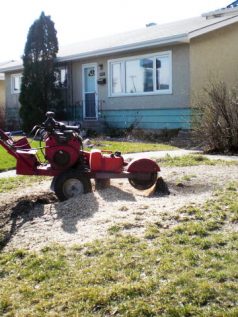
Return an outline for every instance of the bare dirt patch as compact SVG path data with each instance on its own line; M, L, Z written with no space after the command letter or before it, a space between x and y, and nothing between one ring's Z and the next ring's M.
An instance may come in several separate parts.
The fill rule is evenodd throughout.
M185 167L163 168L162 176L170 189L170 195L163 195L149 191L140 192L131 187L127 180L113 180L110 187L102 190L93 190L93 192L65 202L59 202L55 196L49 189L50 181L46 181L31 188L21 188L17 191L0 195L0 229L4 229L6 238L4 242L4 251L18 248L39 249L51 243L61 243L65 245L73 245L79 243L83 243L102 238L108 235L113 227L120 227L123 232L143 236L148 223L160 222L166 227L173 225L173 215L176 210L190 204L201 204L211 197L215 189L225 186L229 182L238 178L238 166L196 166L194 167ZM166 216L171 215L171 220Z

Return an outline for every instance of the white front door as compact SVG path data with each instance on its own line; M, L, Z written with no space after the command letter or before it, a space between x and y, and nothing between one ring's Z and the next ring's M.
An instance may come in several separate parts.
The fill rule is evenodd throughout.
M83 69L82 67L83 72L82 77L83 75L83 109L84 119L87 120L96 120L98 117L97 87L97 64L86 64L88 65L83 65Z

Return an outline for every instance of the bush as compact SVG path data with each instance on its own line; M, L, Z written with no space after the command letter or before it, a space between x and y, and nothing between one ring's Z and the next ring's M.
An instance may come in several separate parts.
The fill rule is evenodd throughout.
M37 21L36 19L29 29L23 57L23 74L20 94L19 99L21 105L19 113L22 120L22 127L24 131L31 131L33 126L45 120L45 113L52 109L60 107L60 91L56 88L57 81L56 74L57 72L56 57L58 50L58 45L57 34L50 16L45 16L43 11Z
M108 136L112 137L113 138L121 138L134 139L143 141L154 142L169 142L172 138L177 136L179 132L179 129L145 129L139 128L137 123L135 122L137 121L134 122L126 128L117 128L110 126L110 124L106 121L104 121L104 133Z
M134 129L131 133L132 136L138 139L139 139L151 142L170 142L172 138L176 137L178 135L179 131L179 129L169 129L163 128L165 129L156 129L154 130L150 129L146 130L142 129Z
M204 94L200 97L195 105L194 112L194 122L193 127L195 140L203 143L208 151L229 152L238 152L238 96L237 89L229 90L224 82L212 82L208 88L204 89Z

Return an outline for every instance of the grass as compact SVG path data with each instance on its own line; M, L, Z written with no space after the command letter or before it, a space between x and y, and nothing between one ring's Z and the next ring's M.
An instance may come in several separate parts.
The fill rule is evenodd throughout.
M0 147L0 172L3 171L12 170L10 169L15 169L16 165L16 159L12 156L1 146ZM30 143L32 148L37 148L40 146L38 141L32 141L32 143ZM42 159L43 157L39 150L39 155L41 158Z
M237 161L232 161L210 159L205 156L198 154L188 154L190 155L179 156L173 157L168 154L163 158L156 159L157 163L162 166L173 167L193 166L204 165L212 165L210 166L219 165L237 165L238 163Z
M39 252L20 250L0 254L0 316L88 316L128 316L132 317L145 316L180 317L191 316L212 317L233 317L238 316L238 266L237 262L238 242L238 234L236 230L232 230L232 226L237 226L238 216L238 183L234 182L225 189L216 193L213 199L201 206L190 205L179 210L172 216L168 214L164 216L169 218L173 224L166 229L158 223L149 224L144 237L138 238L128 235L122 235L120 226L115 226L111 228L108 239L68 248L57 245L47 246Z
M99 140L93 140L94 148L97 148L103 150L115 152L115 151L119 151L123 154L141 152L167 150L167 151L176 149L178 148L168 145L164 144L137 142L130 142ZM164 166L184 166L207 165L215 165L219 164L222 165L237 164L231 161L230 162L219 160L211 160L202 155L188 155L180 157L172 157L168 154L163 158L157 159L158 164ZM15 159L11 156L0 146L0 171L4 171L14 169L16 165ZM39 142L33 141L31 145L34 148L39 147ZM39 151L38 153L41 160L43 160L43 154ZM90 148L85 148L85 149L90 151Z
M33 184L40 182L44 179L48 179L46 177L40 176L18 176L16 177L0 178L0 193L8 192L15 189L25 187L29 187Z
M92 140L92 144L93 144L95 148L103 150L108 150L113 152L118 151L119 151L123 154L130 153L143 152L152 151L173 150L178 149L175 147L170 145L164 144L153 143L137 142L114 141L100 140Z

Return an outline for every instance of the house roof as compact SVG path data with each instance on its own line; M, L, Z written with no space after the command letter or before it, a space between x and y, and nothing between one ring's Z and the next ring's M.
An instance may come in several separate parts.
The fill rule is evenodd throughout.
M60 47L57 58L59 62L78 60L90 57L106 55L119 52L125 52L148 47L169 45L170 44L189 43L191 39L198 36L209 32L238 22L238 8L232 9L232 13L222 15L224 9L213 11L217 14L212 16L211 12L202 16L192 18L164 24L155 25L132 31L95 39ZM22 61L14 61L0 66L0 71L2 72L13 71L22 69Z
M0 72L4 73L5 72L17 70L19 71L20 70L23 68L22 61L20 60L16 61L12 60L11 61L7 61L7 62L0 63Z
M153 26L107 37L100 38L93 40L69 45L61 48L58 54L59 61L63 61L72 60L89 57L96 55L102 55L148 47L155 46L163 46L169 44L187 43L194 37L225 26L233 23L238 22L238 12L237 10L236 15L227 17L220 17L213 19L207 19L204 17L197 17L170 23Z

